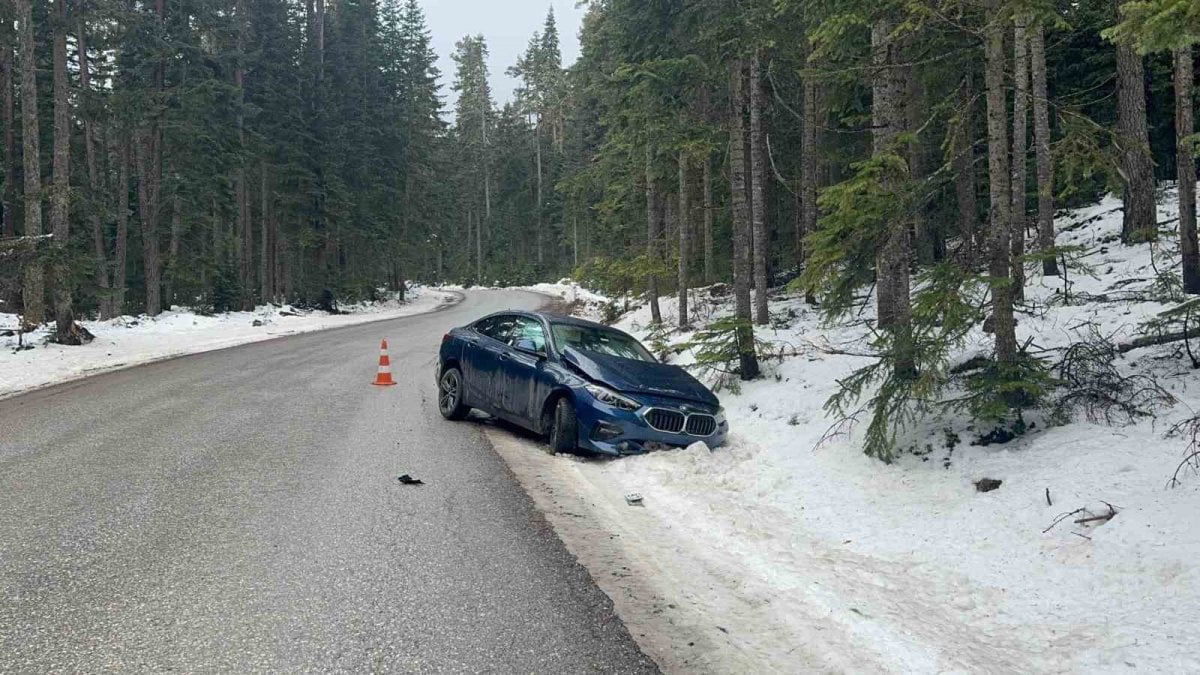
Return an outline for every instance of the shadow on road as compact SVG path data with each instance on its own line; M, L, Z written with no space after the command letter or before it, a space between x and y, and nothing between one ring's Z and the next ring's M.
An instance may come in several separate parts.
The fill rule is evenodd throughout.
M531 450L547 453L548 449L546 438L541 435L524 428L486 414L477 410L472 410L466 421L480 426L493 428L505 431L530 446ZM604 464L621 458L589 452L578 448L574 453L570 453L569 457L574 460L589 463Z

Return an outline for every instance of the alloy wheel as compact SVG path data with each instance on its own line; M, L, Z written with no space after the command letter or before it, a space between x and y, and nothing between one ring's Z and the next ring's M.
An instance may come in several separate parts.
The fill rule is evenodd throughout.
M457 371L451 369L443 375L440 382L440 387L439 406L442 412L448 414L458 406L460 385Z

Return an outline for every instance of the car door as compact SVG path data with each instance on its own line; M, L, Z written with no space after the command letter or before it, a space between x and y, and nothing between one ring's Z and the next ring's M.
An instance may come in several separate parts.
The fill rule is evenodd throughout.
M535 318L518 316L508 339L510 349L502 363L504 412L515 421L533 428L537 426L538 411L534 409L539 398L537 394L542 379L542 369L547 349L547 340L543 325Z
M510 315L499 315L484 320L475 325L475 331L480 335L474 343L468 345L470 366L468 372L464 374L468 398L472 405L490 412L501 410L501 360L500 356L508 350L507 339L517 317Z

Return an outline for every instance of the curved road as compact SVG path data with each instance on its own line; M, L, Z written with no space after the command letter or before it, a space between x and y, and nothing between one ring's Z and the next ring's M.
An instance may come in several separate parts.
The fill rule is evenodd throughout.
M0 671L406 671L639 672L654 671L589 575L574 561L473 423L445 423L436 412L433 377L436 350L444 331L499 308L539 306L541 297L517 292L472 292L461 305L438 313L291 337L128 369L0 401ZM388 338L399 387L371 387L381 337ZM402 486L395 478L404 472L423 479L424 486Z

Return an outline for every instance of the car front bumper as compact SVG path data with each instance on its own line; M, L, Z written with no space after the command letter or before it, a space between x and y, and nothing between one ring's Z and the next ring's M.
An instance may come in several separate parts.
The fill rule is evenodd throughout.
M648 452L656 446L685 447L697 442L703 442L710 448L716 448L725 442L729 427L722 410L713 414L717 422L716 430L710 435L698 435L666 432L651 427L645 419L645 411L649 408L656 408L679 411L683 402L666 399L656 399L649 401L639 401L646 404L641 410L628 411L602 403L586 392L576 394L576 409L579 425L578 447L591 452L614 456L641 454Z

